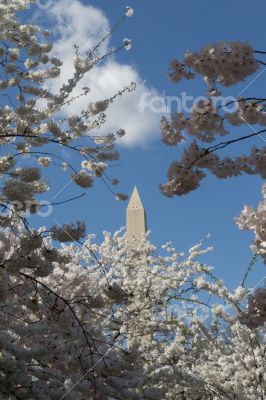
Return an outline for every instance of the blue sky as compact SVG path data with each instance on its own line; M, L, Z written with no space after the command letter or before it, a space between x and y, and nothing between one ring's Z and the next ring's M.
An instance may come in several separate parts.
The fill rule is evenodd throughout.
M185 196L168 199L159 192L158 185L165 182L168 166L173 159L178 159L182 152L182 148L169 148L162 144L159 133L160 128L152 122L150 133L146 130L136 143L119 147L121 158L116 167L110 167L108 174L112 177L116 176L122 181L119 190L130 194L136 184L148 215L148 225L151 230L151 241L158 246L170 240L180 250L185 250L211 232L212 237L206 241L206 245L213 245L216 249L204 259L215 267L216 274L220 277L231 287L235 285L243 275L252 255L249 246L253 234L240 231L233 221L245 204L256 205L261 199L261 178L247 176L224 180L217 180L210 176L204 180L199 189ZM173 58L181 58L185 50L195 51L208 43L223 40L234 40L249 41L257 50L265 50L265 24L266 4L263 0L256 1L256 7L252 7L250 1L231 1L215 2L208 0L187 2L172 0L165 2L157 0L150 1L134 0L130 3L121 0L111 1L101 0L93 1L83 0L82 4L95 6L101 10L111 24L115 23L127 5L131 5L135 11L134 17L126 22L110 41L113 46L126 37L132 38L133 44L132 51L120 53L115 60L119 63L130 65L136 71L147 89L154 90L161 94L173 96L185 91L190 95L205 95L206 89L201 79L193 81L185 81L175 85L168 81L167 74L169 60ZM88 232L95 232L100 240L102 230L114 231L125 223L125 215L126 203L117 202L101 180L97 180L93 190L89 190L85 197L75 202L56 207L51 217L60 223L81 219L87 223ZM56 171L52 173L47 172L52 188L50 194L51 198L68 180ZM266 71L246 89L245 95L262 95ZM258 146L263 145L261 138L254 138L247 144L238 144L228 151L240 153L254 144ZM79 193L74 185L69 185L65 191L57 198L58 202ZM263 264L259 261L250 283L255 283L265 272ZM229 95L237 95L249 82L244 82L223 92ZM238 136L249 133L249 128L244 126L232 133ZM48 225L53 221L43 221ZM144 139L146 134L150 140Z

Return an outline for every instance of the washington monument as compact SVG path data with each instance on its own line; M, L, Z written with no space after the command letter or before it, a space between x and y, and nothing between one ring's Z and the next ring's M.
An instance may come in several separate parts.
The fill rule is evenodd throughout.
M126 212L126 231L128 239L129 245L131 248L136 246L137 242L141 241L144 237L147 231L146 213L138 192L137 188L135 186L128 205Z

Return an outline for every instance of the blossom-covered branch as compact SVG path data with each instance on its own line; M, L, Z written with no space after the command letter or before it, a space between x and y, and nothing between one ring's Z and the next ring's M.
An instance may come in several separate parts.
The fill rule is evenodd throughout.
M172 162L168 171L168 182L160 186L162 193L167 196L182 195L198 188L202 180L206 175L206 170L220 179L246 174L253 175L257 174L264 178L266 177L265 162L265 147L252 146L250 154L232 157L226 156L222 158L218 156L217 151L235 143L238 143L256 136L260 137L263 144L265 134L266 116L266 98L246 97L248 98L239 97L217 107L217 99L221 98L221 92L217 89L218 85L229 87L242 81L259 69L260 63L255 57L255 51L248 43L234 42L218 42L204 47L201 51L193 53L187 52L182 63L175 61L171 61L170 78L175 84L182 79L194 79L197 73L202 76L208 87L207 97L194 103L188 116L183 112L174 112L169 120L163 116L161 123L162 136L165 143L172 146L191 139L193 140L185 150L180 160ZM236 136L229 131L238 126L247 127L253 131L249 134L244 134ZM231 135L229 139L221 141L220 137ZM203 147L202 143L213 143L208 147ZM254 128L253 125L261 125L263 129ZM228 110L229 105L234 106L234 111Z

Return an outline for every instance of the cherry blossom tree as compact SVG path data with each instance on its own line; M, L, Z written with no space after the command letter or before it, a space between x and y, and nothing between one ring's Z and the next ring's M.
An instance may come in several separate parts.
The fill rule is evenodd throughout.
M125 92L134 90L134 83L121 89L110 98L95 102L88 102L87 107L77 115L62 114L63 107L88 94L91 88L85 87L75 98L72 93L77 85L93 68L107 57L125 48L130 49L130 39L123 41L122 45L99 56L97 51L110 35L109 33L92 49L81 55L77 46L73 52L73 60L75 71L72 77L65 82L57 93L52 93L45 89L45 83L60 77L61 60L51 55L52 44L48 41L50 32L36 25L22 23L17 14L25 9L34 1L1 0L0 68L1 72L0 143L5 155L0 157L0 169L2 180L0 197L5 209L21 212L36 213L41 206L35 196L48 191L49 183L42 177L41 168L61 166L63 170L68 170L70 179L79 186L85 189L92 188L95 177L105 178L107 162L119 159L119 154L114 148L115 142L126 133L123 128L106 136L101 135L100 129L105 120L105 112L109 105ZM62 148L68 149L81 158L81 169L77 170L59 156ZM128 17L132 16L133 10L128 6L124 15L116 26L115 29ZM29 167L25 165L25 158L36 164ZM117 199L125 199L118 192ZM118 180L114 179L112 184L117 184Z
M201 304L197 287L203 279L207 281L212 274L210 268L196 260L207 251L200 248L201 244L191 248L187 257L179 253L169 244L165 245L166 256L156 255L156 249L145 239L135 251L129 250L126 237L119 231L113 236L105 231L103 243L98 245L94 239L94 235L89 235L83 243L66 245L61 249L56 250L52 243L53 238L66 242L61 232L52 228L50 232L43 228L29 233L22 221L14 227L1 227L1 288L0 294L1 326L0 391L3 398L16 399L48 399L69 398L90 399L159 398L164 391L151 387L149 378L154 372L158 355L164 352L164 345L175 336L177 318L171 310L176 302ZM185 330L185 323L181 318L177 325ZM153 397L154 390L159 394Z
M183 195L198 188L208 171L220 179L246 174L252 175L257 174L264 178L266 177L265 162L265 146L263 146L263 137L266 123L265 98L249 97L239 97L219 105L218 99L222 99L220 88L225 87L230 87L246 79L260 69L265 63L262 58L265 52L255 50L248 43L236 42L218 42L206 46L198 52L186 52L182 62L175 60L171 61L169 77L172 82L177 83L183 79L194 79L197 75L202 76L207 85L208 91L206 98L194 102L189 114L179 110L173 113L170 118L162 117L161 126L163 140L167 145L174 146L183 141L189 142L179 161L173 161L168 170L168 182L160 186L162 193L169 197ZM220 157L219 151L240 142L247 141L256 136L262 138L261 147L253 146L248 154ZM247 127L251 133L235 135L235 127ZM234 106L234 111L228 110L230 106Z
M37 26L21 23L17 15L31 3L25 0L0 0L1 21L0 48L1 81L0 134L1 146L7 150L0 160L1 186L0 245L0 397L8 400L63 399L150 400L262 399L265 391L265 289L260 288L253 293L242 285L230 292L214 274L212 268L202 262L202 256L211 249L204 249L201 242L191 248L186 255L177 251L170 242L158 250L146 238L134 249L129 247L122 229L113 235L105 231L103 243L97 244L94 235L86 235L85 225L81 222L59 226L31 228L25 216L27 212L36 213L41 206L37 196L48 190L48 184L42 177L42 168L60 166L69 171L74 182L83 188L92 188L94 179L106 177L107 161L117 160L118 154L114 148L115 141L124 134L123 129L104 137L95 133L104 124L106 107L126 91L132 91L134 84L124 88L109 99L88 105L80 114L63 117L60 112L64 106L75 100L72 93L78 82L96 65L111 54L131 46L130 40L126 39L121 46L100 57L96 51L109 34L84 56L76 47L74 61L75 73L55 95L44 88L45 81L59 78L61 61L50 55L51 45L47 40L49 32ZM254 251L263 255L265 232L259 222L265 208L259 206L257 211L244 211L237 221L241 227L255 231ZM58 156L60 148L66 148L81 156L81 171L77 170ZM225 85L233 83L236 75L241 79L256 70L257 62L252 63L252 52L247 66L241 69L241 74L225 75L219 80ZM215 117L207 123L214 124L219 135L224 132ZM134 13L129 6L118 25ZM25 165L25 156L36 162L35 166ZM182 67L182 76L190 78L190 73ZM80 96L86 96L90 88L84 88ZM211 304L205 294L215 296ZM126 199L122 193L116 193L118 199ZM258 161L256 172L263 170ZM198 316L197 309L203 311L203 316ZM170 141L176 142L175 134Z
M1 314L1 396L8 398L56 398L63 390L65 378L64 368L68 366L55 353L59 342L66 357L74 349L81 334L84 339L80 351L90 348L91 359L98 354L98 350L92 350L93 340L85 330L81 321L83 312L76 314L69 299L63 298L41 279L48 278L57 264L66 265L70 256L61 256L46 236L62 242L79 240L85 236L85 225L80 222L59 227L34 229L29 226L25 214L38 212L41 206L37 196L47 191L50 185L42 177L41 169L52 166L58 166L70 171L70 178L83 189L91 188L96 177L106 177L107 161L117 160L119 155L114 149L115 141L126 133L122 129L104 137L97 132L105 121L105 109L124 92L134 90L134 83L123 88L108 99L89 104L80 114L62 117L61 108L78 99L72 95L75 86L90 70L107 57L123 49L130 50L131 42L127 38L119 47L99 56L97 51L108 37L109 33L92 49L83 55L76 46L73 59L75 71L71 79L64 83L58 93L52 93L45 89L45 82L60 77L61 60L51 55L52 44L48 41L50 33L39 26L25 23L21 13L35 1L21 0L0 0L1 21L0 46L1 94L0 117L0 143L3 150L0 160L1 186L0 190L1 204L0 222L1 232L0 258ZM81 157L81 169L77 170L59 157L61 147L68 149ZM134 13L128 6L124 15L115 28ZM85 86L78 97L87 95L90 89ZM117 199L126 199L125 195L117 192ZM63 312L62 321L58 322L58 317ZM114 179L112 184L117 184L118 180Z
M72 233L75 237L75 229L63 236L62 232L54 228L49 231L43 228L29 234L21 220L18 231L8 227L1 227L1 286L0 293L1 327L0 390L3 398L16 399L73 399L190 399L194 400L213 399L262 399L265 388L265 288L260 288L253 292L241 286L230 292L222 281L215 277L213 269L202 263L201 257L212 248L204 249L201 242L190 249L187 255L177 252L169 242L161 250L154 247L146 237L133 251L128 245L126 236L121 229L113 235L104 231L104 240L99 245L95 240L95 235L87 235L83 243L66 244L67 236ZM65 246L56 250L51 243L53 239L61 240ZM206 300L210 295L215 299L211 301Z

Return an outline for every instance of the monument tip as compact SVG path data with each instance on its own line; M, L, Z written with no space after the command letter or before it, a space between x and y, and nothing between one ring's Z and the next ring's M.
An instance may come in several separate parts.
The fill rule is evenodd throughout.
M142 208L144 209L142 202L140 198L138 190L136 186L134 188L127 207L129 209L137 209Z

